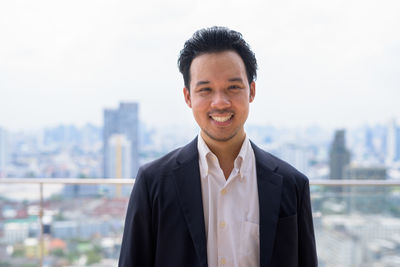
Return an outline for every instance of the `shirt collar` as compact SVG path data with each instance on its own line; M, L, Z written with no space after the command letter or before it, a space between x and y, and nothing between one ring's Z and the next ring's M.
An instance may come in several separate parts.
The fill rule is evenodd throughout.
M200 173L200 177L203 178L207 177L209 168L207 160L207 156L212 153L205 142L201 136L201 135L199 132L197 145L199 156L199 161Z
M234 162L234 167L238 172L241 180L245 179L246 175L245 175L248 171L251 166L252 158L252 154L254 158L254 153L251 153L252 151L249 139L246 135L238 155ZM208 174L209 170L209 160L216 157L209 148L200 134L198 136L198 144L197 144L199 156L200 178L206 178Z

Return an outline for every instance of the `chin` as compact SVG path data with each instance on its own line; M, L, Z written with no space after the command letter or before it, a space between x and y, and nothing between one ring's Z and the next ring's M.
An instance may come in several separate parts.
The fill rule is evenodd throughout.
M210 133L209 131L204 131L203 129L203 131L207 136L209 138L215 141L221 142L225 142L229 141L234 138L237 134L236 132L230 135L223 135Z

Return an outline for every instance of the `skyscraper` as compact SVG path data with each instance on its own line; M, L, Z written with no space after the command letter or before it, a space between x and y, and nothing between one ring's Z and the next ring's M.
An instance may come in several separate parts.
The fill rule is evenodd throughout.
M113 170L112 166L117 167L113 162L121 163L121 174L123 178L129 177L133 179L137 172L139 163L138 156L138 103L130 102L132 103L120 103L119 109L104 109L103 150L103 155L104 159L103 164L103 174L105 178L114 178L119 173L116 173L117 168ZM117 154L116 150L112 151L115 148L119 147L125 151ZM123 142L118 146L114 140L115 138ZM124 158L128 149L130 158L126 159ZM127 164L128 164L130 170L129 173L126 171L122 171L122 169L126 170ZM122 163L122 161L118 161L118 157L125 162L125 159L128 163ZM118 137L111 138L113 135Z
M400 127L399 122L394 119L389 123L389 125L387 130L387 134L386 143L387 147L386 160L385 160L387 165L389 165L395 162L399 162L400 160Z
M6 167L8 159L7 144L7 133L4 129L0 127L0 177L5 177L6 175Z
M109 138L108 147L108 159L107 164L108 164L107 168L108 172L107 177L124 178L132 178L131 167L131 143L125 135L118 134L114 134Z
M330 150L330 157L329 161L330 169L330 179L343 179L343 177L344 167L350 163L350 153L347 149L346 147L345 136L345 130L337 130L335 133L334 139Z

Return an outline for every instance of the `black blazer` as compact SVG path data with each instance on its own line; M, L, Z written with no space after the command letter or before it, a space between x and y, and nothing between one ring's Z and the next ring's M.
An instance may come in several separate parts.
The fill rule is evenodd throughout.
M127 213L119 263L119 267L201 267L207 267L207 247L202 200L197 144L197 137L191 143L166 155L159 159L143 166L139 170L129 203ZM259 199L260 217L260 267L267 267L313 267L317 266L317 259L311 209L308 179L302 174L285 162L260 149L252 143L255 156Z

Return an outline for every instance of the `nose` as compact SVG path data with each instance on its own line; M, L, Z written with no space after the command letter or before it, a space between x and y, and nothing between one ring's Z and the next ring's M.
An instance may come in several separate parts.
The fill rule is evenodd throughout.
M230 107L231 103L231 101L228 95L223 91L221 92L215 92L212 99L211 108L220 109L224 109Z

